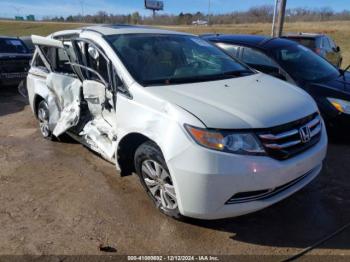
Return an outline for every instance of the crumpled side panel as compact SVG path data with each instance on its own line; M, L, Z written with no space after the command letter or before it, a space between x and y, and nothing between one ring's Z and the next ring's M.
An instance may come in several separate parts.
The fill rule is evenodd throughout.
M79 135L84 138L87 144L94 150L102 155L107 159L111 160L115 157L116 141L116 135L113 129L107 123L103 118L97 118L87 123L83 130Z
M80 80L69 75L66 75L54 73L51 73L47 75L46 84L49 90L53 92L56 96L56 98L62 109L71 103L75 100L80 98L80 92L82 84Z
M77 100L65 107L64 108L60 115L60 117L52 133L56 136L58 136L62 134L71 127L72 127L78 124L79 120L80 110L80 100Z
M67 130L78 123L79 119L80 111L80 94L82 85L80 80L68 75L64 75L55 73L50 73L47 77L46 81L46 85L51 92L55 96L48 99L53 100L58 105L60 112L56 112L56 110L50 110L51 116L49 117L55 120L56 124L53 130L53 135L58 136L62 134Z

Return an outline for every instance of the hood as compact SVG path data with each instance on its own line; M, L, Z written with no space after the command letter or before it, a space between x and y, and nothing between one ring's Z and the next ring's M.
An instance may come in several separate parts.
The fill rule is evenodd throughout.
M317 84L312 84L315 85L321 86L325 87L329 89L338 90L344 92L346 92L350 94L350 72L345 72L345 75L343 76L339 76L330 80L325 81Z
M189 84L147 87L148 91L168 101L181 107L195 115L209 128L235 129L258 128L265 128L272 127L287 123L304 117L317 111L317 106L311 97L305 92L299 88L278 79L259 73L249 76L236 78L225 80Z

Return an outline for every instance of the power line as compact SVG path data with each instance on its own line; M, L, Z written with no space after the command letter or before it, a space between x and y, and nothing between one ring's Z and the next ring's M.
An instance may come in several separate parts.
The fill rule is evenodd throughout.
M208 0L208 25L210 25L210 19L211 5L211 0Z
M83 18L84 16L84 12L85 0L79 0L79 1L81 8L81 14Z
M20 12L23 8L24 7L12 6L11 7L16 10L16 15L20 16Z

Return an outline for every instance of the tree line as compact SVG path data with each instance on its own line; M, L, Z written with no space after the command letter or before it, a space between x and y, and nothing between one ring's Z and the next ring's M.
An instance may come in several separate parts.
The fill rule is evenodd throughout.
M272 20L274 8L270 5L259 6L253 7L246 11L236 11L224 14L212 14L208 15L200 12L194 13L181 13L177 15L169 14L158 14L154 17L150 16L141 16L139 12L124 15L116 14L110 14L104 11L100 11L93 15L71 15L67 17L43 17L45 21L75 22L96 23L121 24L145 24L150 25L154 24L161 25L190 25L193 21L200 20L205 20L212 24L232 24L266 22L271 22ZM350 10L339 11L337 12L327 6L323 8L312 9L304 8L295 8L286 10L286 22L309 21L325 21L346 20L350 20Z

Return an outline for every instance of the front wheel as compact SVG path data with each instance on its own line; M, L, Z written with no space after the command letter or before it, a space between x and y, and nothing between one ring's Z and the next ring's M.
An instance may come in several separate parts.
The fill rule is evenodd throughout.
M137 173L144 188L158 209L163 213L174 218L178 219L182 218L178 208L178 203L173 182L163 156L161 151L155 143L148 141L141 145L136 151L134 160Z

